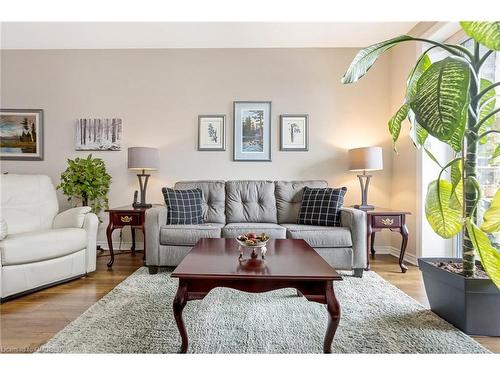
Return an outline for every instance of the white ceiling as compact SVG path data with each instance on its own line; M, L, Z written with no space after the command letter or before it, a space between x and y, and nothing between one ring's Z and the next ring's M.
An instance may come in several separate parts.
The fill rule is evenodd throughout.
M21 22L15 23L3 22L0 26L0 49L97 49L160 48L288 48L317 47L361 47L408 32L418 22L357 22L307 23L269 23L243 22L239 23L205 22L180 22L176 23L158 22Z

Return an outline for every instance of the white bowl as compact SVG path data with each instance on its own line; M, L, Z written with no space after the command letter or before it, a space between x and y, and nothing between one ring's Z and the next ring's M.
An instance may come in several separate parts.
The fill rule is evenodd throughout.
M245 244L245 242L240 240L236 238L236 240L242 247L253 248L258 248L265 247L269 239L265 241L263 241L253 245L249 245Z

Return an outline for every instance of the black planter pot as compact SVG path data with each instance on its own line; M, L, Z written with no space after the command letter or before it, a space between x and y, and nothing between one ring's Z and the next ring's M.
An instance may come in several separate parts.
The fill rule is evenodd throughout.
M438 315L469 335L500 336L500 292L490 279L482 279L466 278L460 275L447 271L436 266L431 263L453 261L460 262L462 259L452 258L419 258L418 263L423 276L424 283L431 310Z

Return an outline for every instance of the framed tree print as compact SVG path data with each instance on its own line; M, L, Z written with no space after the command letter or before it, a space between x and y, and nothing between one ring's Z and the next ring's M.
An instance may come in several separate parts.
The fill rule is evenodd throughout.
M198 151L224 151L226 148L226 115L198 115Z
M234 101L233 158L234 161L271 161L271 102L267 101Z
M309 144L308 119L308 115L302 114L292 115L284 114L280 116L280 151L308 151Z
M0 109L0 160L43 160L43 110L39 109Z

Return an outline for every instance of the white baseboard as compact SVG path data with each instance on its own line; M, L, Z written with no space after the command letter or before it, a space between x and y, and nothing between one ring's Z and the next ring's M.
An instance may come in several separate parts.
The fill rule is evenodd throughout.
M118 245L120 245L119 241L113 241L113 249L114 251L123 250L130 250L132 243L131 241L122 241L121 243L121 247ZM108 245L107 241L97 241L97 245L102 247L100 248L107 250L108 250ZM143 250L144 248L144 243L141 241L136 241L136 250Z
M399 258L400 253L400 249L392 246L386 246L378 245L380 246L374 245L376 254L388 254L393 256L397 258ZM417 259L415 255L409 253L405 253L405 257L404 258L405 262L407 262L414 265L418 265Z

